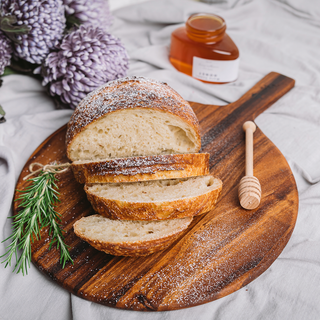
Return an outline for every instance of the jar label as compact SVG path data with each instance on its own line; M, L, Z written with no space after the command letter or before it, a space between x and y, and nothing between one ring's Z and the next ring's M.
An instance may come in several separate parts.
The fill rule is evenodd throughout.
M213 60L200 58L194 56L193 61L192 76L197 79L212 82L229 82L234 81L238 78L239 61L239 57L235 60Z

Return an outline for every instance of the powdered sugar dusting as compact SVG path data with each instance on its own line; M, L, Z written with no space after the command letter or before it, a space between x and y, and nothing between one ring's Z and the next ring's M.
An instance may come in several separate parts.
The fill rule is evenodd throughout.
M190 123L196 130L199 135L199 125L198 120L189 104L175 91L166 84L153 80L141 77L132 76L109 82L103 86L87 95L79 104L71 118L68 124L68 129L66 139L67 143L86 126L90 123L111 112L131 108L152 108L171 113Z
M182 163L180 162L187 163L193 163L189 157L178 155L155 155L153 156L145 156L137 157L123 158L113 159L105 161L93 162L89 160L87 161L75 161L74 164L85 164L87 163L91 165L104 165L106 169L123 168L133 167L138 166L149 166L161 164L169 164Z
M81 162L75 162L75 166L78 164L87 170L88 174L93 175L106 175L110 174L115 175L125 175L148 174L152 174L158 171L171 171L184 170L186 165L190 165L194 162L192 160L196 157L201 157L201 155L195 154L190 155L168 155L146 156L142 157L120 158L112 160L102 161L98 162L94 162L86 161L85 163Z
M92 168L94 170L89 170L89 172L91 171L96 175L100 175L102 176L110 174L117 176L118 175L131 176L139 174L153 174L159 171L176 171L185 169L183 167L169 166L162 167L160 168L156 166L149 166L141 167L143 166L140 167L126 168L111 170L106 170L102 167L101 167L97 170L96 170Z

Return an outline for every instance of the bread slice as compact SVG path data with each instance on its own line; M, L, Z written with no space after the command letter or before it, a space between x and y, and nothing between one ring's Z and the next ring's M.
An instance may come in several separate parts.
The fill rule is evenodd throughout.
M209 153L197 153L195 154L183 154L167 155L149 156L125 158L121 158L94 162L88 161L73 161L72 167L76 180L80 183L106 183L129 182L166 179L191 177L209 174Z
M94 215L82 218L74 224L74 231L77 236L86 241L96 249L114 255L134 256L147 255L166 248L179 237L192 221L191 217L181 219L177 219L162 221L137 221L113 220L97 215Z
M213 209L222 190L222 183L220 179L215 178L211 175L190 178L148 181L128 183L102 184L85 185L85 192L95 211L100 214L111 219L134 220L157 220L174 219L197 215L207 212Z
M141 77L129 77L110 82L89 94L81 101L70 119L66 136L67 156L72 161L86 160L95 161L117 158L166 154L196 153L200 150L201 142L198 119L189 104L175 91L166 84Z

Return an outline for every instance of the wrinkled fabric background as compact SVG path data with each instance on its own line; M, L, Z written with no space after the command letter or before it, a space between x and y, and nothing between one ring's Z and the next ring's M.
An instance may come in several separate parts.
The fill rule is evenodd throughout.
M59 320L142 319L240 319L320 319L320 92L320 6L318 1L280 0L234 0L216 1L212 4L178 0L150 1L114 11L116 18L111 32L121 38L127 49L131 60L129 75L140 75L164 81L175 89L187 100L210 104L227 104L237 99L269 72L275 71L295 79L297 86L256 119L256 123L269 139L273 141L289 162L298 186L300 204L298 217L292 237L282 253L266 272L244 288L224 298L199 306L182 310L156 313L119 310L92 303L72 295L43 275L32 265L27 276L12 274L12 268L0 267L0 320L33 319ZM4 83L0 91L0 102L6 111L7 122L0 125L0 236L2 241L11 234L11 207L15 184L22 168L30 155L43 140L69 120L72 110L55 110L54 104L37 80L24 76L12 75L4 78ZM184 24L189 15L196 12L211 12L223 16L227 23L227 31L239 48L241 57L239 78L236 82L225 85L205 84L178 72L169 63L168 56L171 31ZM0 255L4 253L7 243L1 243Z

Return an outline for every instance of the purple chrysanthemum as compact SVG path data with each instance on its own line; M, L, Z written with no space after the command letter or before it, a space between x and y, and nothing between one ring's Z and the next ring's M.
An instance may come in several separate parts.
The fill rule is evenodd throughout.
M113 20L109 7L109 1L107 0L63 0L65 7L65 11L67 16L72 16L78 20L85 25L90 24L94 26L98 26L106 31L111 25Z
M50 92L53 96L58 95L64 103L69 104L71 108L75 108L80 101L90 92L109 81L117 79L125 76L128 68L128 56L126 51L119 39L97 27L80 25L80 28L65 36L59 46L58 51L50 53L44 62L42 67L43 85L49 85Z
M9 65L11 60L12 52L12 47L10 42L8 38L0 31L0 75L2 75L4 71L5 67Z
M48 54L50 50L54 48L62 37L65 26L65 21L64 6L62 0L1 0L1 13L2 17L14 16L16 20L15 27L22 26L26 26L29 28L29 32L24 34L19 34L14 37L19 41L14 43L14 56L35 64L41 64L43 60Z

